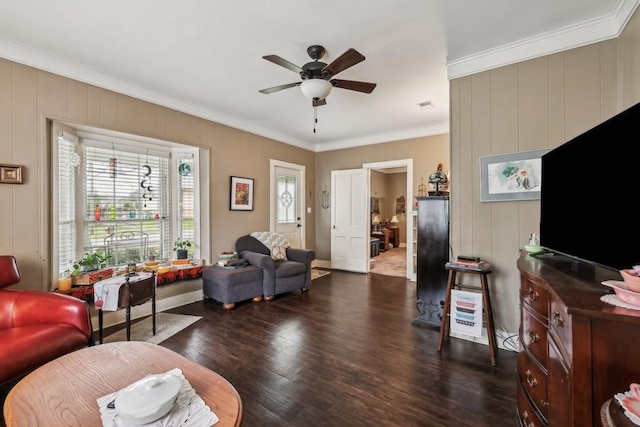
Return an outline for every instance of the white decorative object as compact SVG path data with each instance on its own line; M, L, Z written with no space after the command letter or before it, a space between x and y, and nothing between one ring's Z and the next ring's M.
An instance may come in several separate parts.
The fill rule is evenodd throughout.
M169 413L172 409L176 400L182 384L181 380L177 375L170 373L150 375L130 385L118 393L114 401L114 405L117 412L124 421L130 424L139 425L146 424L155 421Z
M170 411L162 417L145 425L148 427L164 427L169 426L192 427L211 426L217 423L219 419L215 413L210 409L184 376L182 372L178 367L165 373L165 375L173 375L180 379L181 385L176 399ZM119 395L125 388L98 398L97 403L99 407L103 426L106 427L119 427L132 424L124 424L123 420L117 410L117 402Z

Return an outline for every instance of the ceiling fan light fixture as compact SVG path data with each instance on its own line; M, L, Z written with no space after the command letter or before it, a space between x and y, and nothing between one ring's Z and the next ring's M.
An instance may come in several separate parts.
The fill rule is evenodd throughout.
M304 96L311 100L321 100L328 96L334 86L328 81L323 79L309 79L303 81L300 86L302 92Z

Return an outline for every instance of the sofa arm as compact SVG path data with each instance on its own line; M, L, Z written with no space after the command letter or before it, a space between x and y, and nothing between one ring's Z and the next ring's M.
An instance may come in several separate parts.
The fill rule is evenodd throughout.
M263 269L264 270L268 270L275 271L275 265L273 260L270 256L256 252L250 251L240 251L240 258L244 259L250 264Z
M305 264L308 268L311 264L311 263L315 258L315 251L306 249L293 248L289 247L287 250L287 257L289 260L299 262Z
M13 300L12 317L13 326L17 327L34 325L46 323L55 324L68 324L75 327L85 335L89 341L93 335L92 327L88 304L84 301L71 296L57 293L23 290L5 290L2 292L16 292L20 294Z
M263 272L263 296L273 296L275 292L276 272L275 263L271 256L256 252L245 250L240 252L240 257L247 260L250 264L261 268Z

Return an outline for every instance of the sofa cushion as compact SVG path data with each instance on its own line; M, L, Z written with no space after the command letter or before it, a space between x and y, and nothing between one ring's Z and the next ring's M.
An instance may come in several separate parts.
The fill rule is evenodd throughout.
M299 262L291 261L285 260L287 261L276 261L276 268L275 272L277 278L281 278L288 277L305 274L307 269L305 264Z

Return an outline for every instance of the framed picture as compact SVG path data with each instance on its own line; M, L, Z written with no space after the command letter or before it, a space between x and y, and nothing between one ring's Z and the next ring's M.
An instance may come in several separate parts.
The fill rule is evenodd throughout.
M541 157L550 150L542 150L481 157L480 161L481 187L481 202L529 200L540 199L542 177L541 172Z
M23 180L23 166L3 164L0 164L0 183L15 184L22 184Z
M247 178L231 176L230 189L230 210L240 210L249 211L253 210L254 188L254 180L250 178Z

